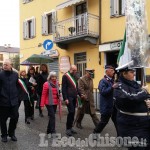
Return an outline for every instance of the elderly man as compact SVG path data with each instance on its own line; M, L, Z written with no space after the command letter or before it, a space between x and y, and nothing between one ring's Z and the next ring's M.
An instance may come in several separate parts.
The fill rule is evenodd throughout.
M77 123L76 124L77 128L83 129L82 128L81 123L85 113L90 115L92 118L94 125L97 126L99 122L99 119L97 118L94 104L93 87L93 80L92 78L94 74L94 70L92 69L86 69L86 73L83 77L79 79L78 84L78 89L81 97L82 103L82 107L77 109L79 110L78 111L76 119Z
M11 60L5 60L3 64L3 69L0 73L0 118L1 130L2 136L1 134L2 139L2 142L7 142L7 135L9 135L10 136L12 141L17 141L17 139L15 135L15 131L18 120L19 115L18 112L18 74L12 70L12 64ZM7 127L6 123L9 116L10 118L9 127L7 131Z
M66 127L66 135L69 136L73 136L71 135L76 134L76 131L72 128L73 126L74 119L75 113L76 103L78 91L77 88L77 82L75 76L77 71L77 67L74 65L72 65L70 69L70 71L69 71L63 75L62 80L62 92L63 98L66 104L68 109L68 113Z
M107 124L110 118L112 118L113 123L114 121L115 128L116 126L116 113L115 109L116 110L113 105L113 90L115 86L113 78L114 78L114 74L115 72L114 67L110 65L106 65L105 68L105 73L104 78L100 80L98 88L100 93L100 106L101 120L98 125L94 130L94 133L101 133L104 128Z

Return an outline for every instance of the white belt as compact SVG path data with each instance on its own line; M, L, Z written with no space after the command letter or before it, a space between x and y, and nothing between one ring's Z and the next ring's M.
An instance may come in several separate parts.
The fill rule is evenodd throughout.
M121 114L122 113L127 115L138 116L148 116L149 115L148 112L142 113L136 113L126 112L119 110Z

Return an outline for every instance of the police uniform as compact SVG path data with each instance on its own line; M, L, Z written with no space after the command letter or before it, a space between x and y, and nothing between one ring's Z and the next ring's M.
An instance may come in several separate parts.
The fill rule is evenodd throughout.
M109 121L110 117L111 118L116 128L116 110L114 106L113 93L113 87L112 87L114 83L114 82L113 78L108 77L110 76L105 75L103 79L100 80L98 87L100 94L100 108L101 120L98 125L94 130L94 133L101 133L102 131L105 127ZM106 65L105 68L106 69L114 69L114 67L110 65Z
M118 85L114 90L114 97L116 105L118 111L117 118L117 125L119 136L124 137L137 137L141 145L142 144L146 144L144 143L145 141L147 145L149 143L150 139L150 117L148 114L148 109L146 105L145 101L148 97L149 96L147 91L140 86L136 81L131 81L126 79L121 75L119 79ZM129 150L146 150L150 149L149 145L145 147L130 147ZM134 70L130 68L129 68L128 64L126 65L124 65L121 69L121 67L117 70L120 72ZM140 139L143 138L143 141Z

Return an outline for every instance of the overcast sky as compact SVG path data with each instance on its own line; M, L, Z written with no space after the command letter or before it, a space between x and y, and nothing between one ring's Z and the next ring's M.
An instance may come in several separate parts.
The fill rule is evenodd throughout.
M10 45L14 47L18 47L20 46L19 39L19 29L20 31L19 24L19 0L1 0L0 9L0 46L3 46L5 44L12 44Z

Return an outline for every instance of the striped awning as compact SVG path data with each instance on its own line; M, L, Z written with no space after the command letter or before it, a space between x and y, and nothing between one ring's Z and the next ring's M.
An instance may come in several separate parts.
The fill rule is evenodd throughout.
M71 6L80 2L85 1L83 0L67 0L67 1L60 4L56 6L56 8L57 10L62 9L66 7Z

